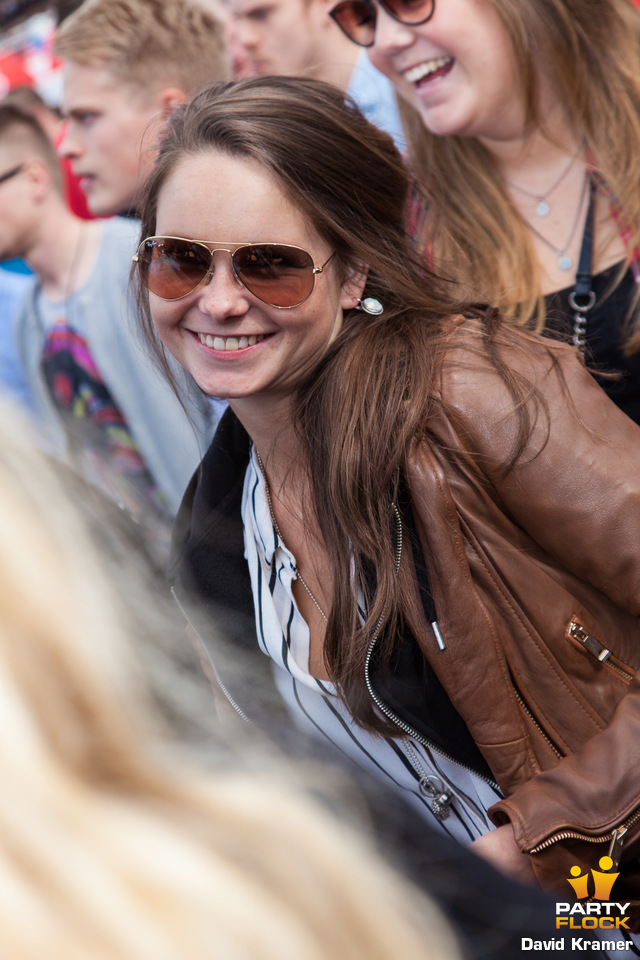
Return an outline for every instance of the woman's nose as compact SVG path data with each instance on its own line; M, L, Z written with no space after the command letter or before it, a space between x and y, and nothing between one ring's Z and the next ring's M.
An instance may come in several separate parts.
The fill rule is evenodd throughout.
M377 53L383 57L393 54L410 46L416 39L415 28L399 22L388 14L380 5L376 5L376 26L373 46L369 50L373 62L378 67Z
M245 314L251 304L247 290L235 275L230 254L225 250L219 250L214 252L212 263L207 276L199 288L199 309L216 320L223 320L227 317L235 317Z

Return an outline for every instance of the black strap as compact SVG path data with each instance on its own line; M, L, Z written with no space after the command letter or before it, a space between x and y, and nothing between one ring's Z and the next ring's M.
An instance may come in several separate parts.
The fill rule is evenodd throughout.
M583 297L588 301L592 292L592 267L594 232L595 199L596 185L592 178L590 185L589 204L584 229L574 292L574 298L580 297L584 305Z
M586 347L586 331L587 315L596 303L596 295L592 288L595 205L596 183L592 177L590 184L589 201L577 271L575 287L569 296L569 304L574 311L573 344L583 354Z

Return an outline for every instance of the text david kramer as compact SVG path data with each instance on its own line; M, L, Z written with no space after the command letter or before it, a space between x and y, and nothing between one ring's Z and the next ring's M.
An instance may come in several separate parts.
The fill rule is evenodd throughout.
M581 951L590 950L601 951L628 950L633 946L629 941L589 940L582 937L572 937L569 942L569 949ZM532 951L565 950L565 938L546 940L535 940L531 938L521 938L522 951Z

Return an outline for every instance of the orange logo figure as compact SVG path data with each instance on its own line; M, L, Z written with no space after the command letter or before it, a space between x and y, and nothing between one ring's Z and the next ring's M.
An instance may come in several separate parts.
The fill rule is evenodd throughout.
M598 871L592 869L591 873L594 881L594 900L608 901L615 881L620 873L606 873ZM574 879L568 878L568 882L573 888L578 900L589 897L588 883L590 874L581 875L581 869L578 865L571 867L570 873ZM613 865L613 859L608 856L603 856L599 861L600 871L609 871Z

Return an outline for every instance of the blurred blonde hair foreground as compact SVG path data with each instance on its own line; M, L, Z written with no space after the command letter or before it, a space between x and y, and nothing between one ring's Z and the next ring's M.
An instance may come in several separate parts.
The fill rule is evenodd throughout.
M203 772L170 740L130 643L130 619L122 600L122 578L115 582L67 485L31 445L27 427L4 401L0 407L0 765L0 956L5 960L289 960L324 958L383 960L451 960L459 956L449 929L434 906L380 861L365 841L322 809L289 774L271 777L236 769ZM125 579L136 585L138 605L145 603L135 573Z

